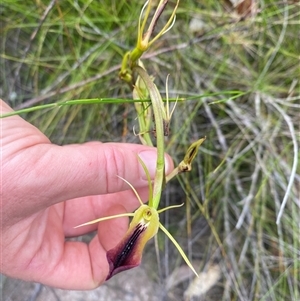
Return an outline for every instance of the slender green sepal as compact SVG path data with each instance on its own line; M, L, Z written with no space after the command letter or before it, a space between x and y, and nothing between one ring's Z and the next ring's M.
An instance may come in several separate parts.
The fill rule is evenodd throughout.
M84 223L74 227L74 228L78 228L80 227L89 225L97 223L103 221L112 219L116 218L125 217L133 217L134 215L134 213L122 213L124 214L120 214L104 217L100 218Z

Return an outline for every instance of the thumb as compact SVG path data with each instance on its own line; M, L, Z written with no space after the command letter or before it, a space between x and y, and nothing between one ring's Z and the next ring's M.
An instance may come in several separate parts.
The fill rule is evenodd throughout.
M18 116L14 116L1 121L2 132L0 138L3 149L2 175L5 180L2 187L3 199L7 200L5 207L6 212L25 215L35 212L41 209L62 201L85 196L111 193L129 189L128 185L117 176L123 177L136 188L146 187L148 183L143 169L138 160L137 155L143 160L149 171L152 180L155 174L157 153L155 148L134 144L94 142L90 143L60 146L52 144L41 132ZM166 174L170 173L173 168L172 159L166 154ZM13 110L0 99L0 114ZM9 219L10 214L6 214Z
M93 142L80 145L71 145L60 147L54 145L52 150L44 159L42 163L43 167L50 167L50 172L51 180L47 172L48 181L52 183L50 194L58 201L63 201L69 199L85 196L112 193L130 189L127 183L118 177L119 176L125 179L129 182L136 188L144 187L148 185L147 177L137 157L138 156L143 160L149 172L152 179L154 179L156 168L157 150L153 147L149 147L135 144L117 143L105 143ZM165 169L167 174L171 172L173 168L172 159L166 154L166 164Z
M23 151L23 154L18 156L18 162L22 161L22 164L15 162L14 166L21 166L9 169L15 173L15 181L7 181L7 186L5 190L9 200L9 192L13 192L14 198L18 200L17 205L14 201L9 202L16 211L19 204L21 212L27 215L60 202L85 196L104 194L117 192L130 189L127 183L118 177L119 176L125 179L132 184L135 188L146 187L148 184L145 173L137 158L138 155L148 168L152 180L155 176L157 152L155 148L136 144L91 142L90 143L60 146L48 143L38 144L30 147ZM170 173L173 168L172 159L166 154L166 174ZM23 207L26 206L27 210Z

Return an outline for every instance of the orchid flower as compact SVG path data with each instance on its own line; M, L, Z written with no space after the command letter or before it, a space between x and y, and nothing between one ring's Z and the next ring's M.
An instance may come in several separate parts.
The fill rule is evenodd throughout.
M168 231L159 221L159 214L164 211L174 208L180 207L184 204L171 206L158 210L143 203L134 187L126 180L120 177L119 177L127 183L132 189L140 202L140 207L133 213L128 213L99 218L77 226L76 228L115 218L127 216L133 216L132 220L126 233L120 242L113 248L106 253L109 266L109 272L106 279L107 280L113 276L121 272L135 267L140 265L144 248L148 241L157 234L159 228L167 235L174 244L187 264L198 277L198 275L191 263L180 246ZM149 173L145 165L140 158L138 158L144 169L148 180L149 188L149 201L151 201L153 196L152 193L152 186Z

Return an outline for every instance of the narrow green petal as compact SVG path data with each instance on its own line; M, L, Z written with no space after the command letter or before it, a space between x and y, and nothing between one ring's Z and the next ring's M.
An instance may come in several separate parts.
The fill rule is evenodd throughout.
M161 223L159 223L159 227L168 237L173 243L176 247L180 253L182 257L186 263L194 273L198 278L199 276L192 265L188 258L180 246L174 238L168 231Z
M165 211L170 209L182 207L184 204L183 202L182 204L169 206L161 209L159 210L158 211L159 214Z

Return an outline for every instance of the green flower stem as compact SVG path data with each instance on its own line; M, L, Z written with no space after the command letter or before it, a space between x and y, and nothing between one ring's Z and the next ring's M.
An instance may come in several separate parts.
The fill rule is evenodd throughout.
M136 63L141 57L145 51L146 50L141 50L141 49L137 47L133 49L130 55L131 60L132 64Z
M153 196L153 200L149 200L149 206L157 209L159 204L163 185L165 177L164 164L165 166L164 155L164 139L163 116L163 108L164 108L162 100L158 90L153 82L150 77L144 69L138 66L134 67L134 69L139 75L144 82L149 92L150 98L152 103L155 125L156 129L157 145L156 144L157 150L157 157L156 172L154 181Z

